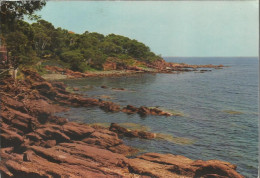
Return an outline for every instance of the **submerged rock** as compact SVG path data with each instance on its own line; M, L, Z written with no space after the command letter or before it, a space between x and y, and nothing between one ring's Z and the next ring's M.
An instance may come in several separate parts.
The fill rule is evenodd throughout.
M142 106L138 108L131 105L128 105L121 110L124 112L130 114L137 113L141 116L152 115L169 116L173 115L172 114L168 112L163 111L157 108L150 108Z
M121 91L125 91L127 89L121 88L112 88L112 90Z
M119 126L127 128L131 130L145 131L149 131L151 129L149 127L141 124L133 123L128 123L130 122L126 123L118 123L118 125L121 125Z
M179 137L175 136L169 134L157 133L157 137L155 138L159 139L166 140L166 141L181 145L190 145L194 143L196 141L190 138L183 137Z
M244 113L240 111L230 110L224 110L223 112L233 115L239 115Z

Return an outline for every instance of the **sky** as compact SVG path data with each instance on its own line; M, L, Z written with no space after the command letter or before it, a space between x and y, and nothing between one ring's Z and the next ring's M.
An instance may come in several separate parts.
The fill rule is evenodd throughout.
M78 33L82 33L86 31L100 33L107 35L112 33L122 35L139 41L149 46L152 51L163 56L205 57L254 56L258 56L259 45L258 4L257 0L251 1L48 1L45 7L36 14L41 15L42 19L49 21L56 27L60 27Z

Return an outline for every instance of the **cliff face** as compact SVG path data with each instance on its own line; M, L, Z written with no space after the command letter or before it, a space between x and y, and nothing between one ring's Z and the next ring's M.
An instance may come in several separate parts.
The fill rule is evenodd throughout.
M119 111L120 107L111 103L89 98L84 98L80 95L72 94L66 91L63 83L55 82L51 83L46 81L36 73L29 71L24 71L25 81L19 81L15 83L10 77L1 78L0 82L1 104L1 160L0 169L3 177L31 178L36 177L126 177L229 177L239 178L243 177L235 171L236 166L226 162L215 160L205 161L199 160L195 161L185 157L177 155L152 153L147 153L132 159L125 157L137 153L137 150L124 144L118 137L118 133L122 136L132 133L119 127L115 124L111 124L110 130L102 127L70 122L65 118L54 116L54 113L69 109L53 103L59 103L68 106L85 106L83 107L95 106L103 108L107 111ZM135 137L152 139L148 133L140 133L132 132Z

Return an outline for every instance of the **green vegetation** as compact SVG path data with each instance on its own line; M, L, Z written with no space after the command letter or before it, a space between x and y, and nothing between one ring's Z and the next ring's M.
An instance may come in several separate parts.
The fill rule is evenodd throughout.
M41 60L41 65L48 63L57 63L62 67L71 69L71 70L83 72L87 70L103 70L103 64L109 59L113 58L112 62L115 62L124 66L139 64L140 66L145 67L145 63L151 62L161 58L150 51L149 47L140 42L128 38L123 36L112 34L105 36L95 32L91 33L87 31L82 34L78 34L61 28L56 28L50 23L34 15L33 12L42 8L46 3L42 1L37 1L33 5L27 1L22 3L16 2L4 2L5 11L3 11L1 6L1 13L3 12L11 14L10 18L6 17L3 24L1 24L2 28L1 38L6 46L13 63L16 65L34 65ZM34 23L30 24L22 20L24 14L38 20ZM7 8L14 8L16 13L10 13L14 11Z

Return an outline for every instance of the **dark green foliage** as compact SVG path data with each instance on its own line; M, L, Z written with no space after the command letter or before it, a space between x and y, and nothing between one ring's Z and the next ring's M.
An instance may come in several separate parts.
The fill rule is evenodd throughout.
M55 33L56 31L54 27L51 23L48 22L43 20L39 20L38 23L31 24L35 34L34 37L34 48L37 52L40 57L42 57L50 52L54 52L55 48L58 46L57 41L57 33ZM46 51L50 51L48 52L46 54Z
M35 64L39 60L60 61L67 65L63 65L73 70L82 72L92 68L102 70L103 66L107 59L111 57L118 60L115 60L118 64L127 65L135 64L135 60L143 62L151 62L161 58L150 51L149 47L140 42L128 38L123 36L112 34L105 36L95 32L91 33L87 31L82 34L77 34L61 28L56 28L50 23L44 20L38 20L36 23L30 24L21 20L24 14L29 15L33 15L33 12L42 8L45 3L44 1L24 1L18 2L6 2L2 3L3 7L1 7L1 16L3 16L5 24L8 22L12 22L12 28L8 27L7 30L3 31L4 40L6 43L7 48L14 60L12 61L19 61L18 64ZM7 18L6 13L11 16Z
M45 1L27 1L23 0L21 1L1 1L1 9L0 13L1 27L1 46L2 44L6 45L7 49L9 53L9 59L12 66L16 68L21 64L30 64L34 63L39 59L36 57L36 53L33 48L34 38L35 35L31 25L29 23L22 21L24 15L28 15L32 20L38 17L33 13L38 10L39 10L46 4Z
M33 19L37 19L37 16L33 13L36 11L41 9L46 3L46 2L42 0L38 1L31 1L21 0L19 1L1 1L1 9L0 13L1 17L1 29L5 31L6 30L12 30L14 29L12 25L13 24L15 20L22 19L24 15L28 15Z
M61 58L62 60L70 65L70 69L76 71L84 72L87 67L87 65L84 58L83 54L78 50L74 50L72 51L68 51L61 54Z
M33 49L33 44L34 32L31 27L28 23L21 21L19 21L15 24L16 30L5 35L6 45L9 53L9 57L13 66L16 67L21 64L32 64L38 61L38 59L36 55L36 53Z

